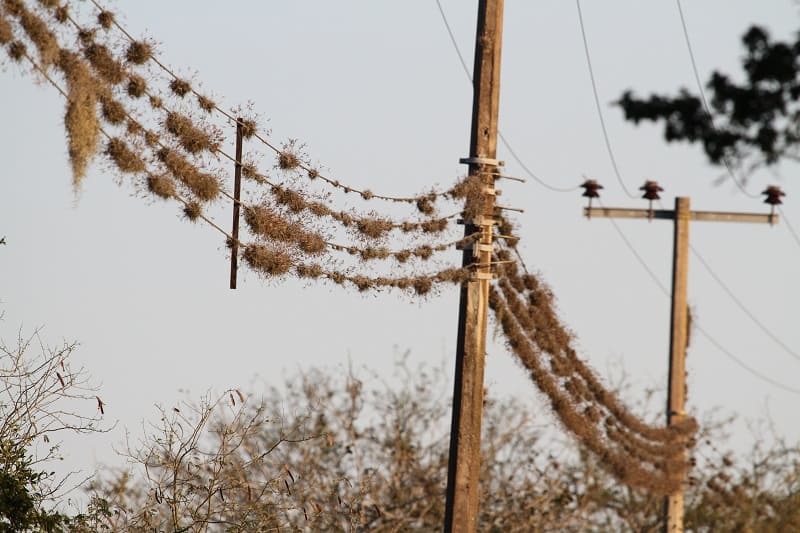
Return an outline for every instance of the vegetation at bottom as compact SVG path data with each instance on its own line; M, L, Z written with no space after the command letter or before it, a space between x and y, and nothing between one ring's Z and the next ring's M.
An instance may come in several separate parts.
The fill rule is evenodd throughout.
M112 531L439 531L443 522L449 436L450 386L442 368L410 365L407 358L397 357L394 376L381 376L367 369L346 370L313 369L287 377L280 385L255 385L250 393L236 389L160 409L147 434L120 454L119 464L103 467L92 478L70 483L47 470L59 455L49 438L62 431L84 431L90 441L98 420L79 413L87 404L70 403L69 398L96 401L69 363L74 345L33 355L30 341L20 340L20 346L3 347L0 361L2 424L0 431L0 531L65 532ZM662 497L619 485L603 465L561 433L552 416L519 397L498 398L488 390L484 421L480 532L571 531L658 531L661 526ZM800 532L800 446L773 439L768 447L761 441L747 455L722 452L731 421L705 420L693 456L686 502L686 526L689 531ZM79 512L66 501L87 501ZM655 396L651 392L642 398L642 408ZM57 419L47 419L55 411L64 413ZM73 405L77 412L63 411Z

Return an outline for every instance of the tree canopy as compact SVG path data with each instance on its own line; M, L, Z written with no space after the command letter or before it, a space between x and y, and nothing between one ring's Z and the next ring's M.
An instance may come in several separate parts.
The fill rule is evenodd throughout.
M701 144L710 162L716 165L749 165L750 170L762 165L772 165L785 158L796 160L800 157L800 129L797 122L800 117L800 67L797 62L800 51L800 33L794 42L774 41L765 27L751 26L741 38L746 52L742 60L744 75L742 81L736 81L736 76L715 70L706 84L709 96L695 94L684 88L674 96L653 94L646 98L638 96L631 90L626 91L617 103L622 109L627 120L637 124L642 121L662 122L664 126L664 137L668 142L681 141Z

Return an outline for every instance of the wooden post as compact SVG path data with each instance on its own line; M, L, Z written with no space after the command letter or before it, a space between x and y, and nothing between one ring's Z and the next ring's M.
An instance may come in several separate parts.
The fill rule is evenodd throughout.
M686 371L685 364L688 330L688 304L687 300L688 282L689 246L690 199L686 197L675 198L674 224L674 235L670 348L667 407L667 424L672 425L681 421L685 415ZM684 491L682 487L665 498L665 533L683 533Z
M690 221L757 223L774 224L778 222L777 216L773 214L745 213L705 211L690 211L690 198L676 197L674 211L664 210L589 207L584 209L584 215L588 218L604 217L609 218L632 218L654 220L664 219L674 221L674 239L672 285L671 330L670 338L667 413L667 425L677 424L685 415L686 387L685 383L686 373L685 361L688 331L688 310L687 295L688 291L689 229ZM664 532L669 533L683 533L684 491L682 487L665 498L664 507Z
M484 394L484 371L489 285L492 276L491 271L494 213L494 176L497 170L496 152L499 105L502 24L504 0L479 0L473 84L473 110L469 158L462 161L469 164L469 176L479 176L483 180L487 199L483 213L475 220L465 220L465 236L480 231L480 240L464 250L463 266L472 266L473 277L461 287L454 390L444 532L476 532L478 515L481 431Z
M235 156L234 195L233 212L231 253L230 284L230 289L237 289L238 260L238 245L240 214L241 173L242 169L242 155L243 127L240 119L237 119Z

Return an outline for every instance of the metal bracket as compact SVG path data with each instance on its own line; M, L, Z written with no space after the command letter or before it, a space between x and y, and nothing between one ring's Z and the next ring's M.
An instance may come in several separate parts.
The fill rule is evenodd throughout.
M479 157L468 157L459 159L459 164L464 164L471 165L469 164L483 165L501 167L505 167L505 162L495 159Z
M479 257L481 252L486 252L491 253L495 251L493 245L491 244L477 243L473 243L470 248L472 251L474 257Z
M500 210L505 210L523 213L525 212L524 209L507 206L499 205L495 205L494 208Z
M496 279L496 275L491 272L473 272L471 275L471 280L475 281L480 280L491 280Z
M483 216L479 216L470 223L476 226L489 226L498 225L499 223L497 219L493 217ZM458 218L455 222L460 225L468 224L469 223L462 218Z

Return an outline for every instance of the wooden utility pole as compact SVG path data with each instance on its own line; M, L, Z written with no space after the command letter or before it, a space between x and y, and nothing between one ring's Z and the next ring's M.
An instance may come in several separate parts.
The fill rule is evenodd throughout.
M479 0L473 79L473 109L469 157L460 161L469 165L469 176L482 180L484 188L483 211L473 220L465 220L465 236L480 232L480 239L464 250L463 265L472 269L471 279L461 287L450 447L444 532L472 533L476 531L478 514L481 430L484 395L484 372L489 286L492 275L491 271L494 216L494 181L499 163L496 159L500 84L500 72L504 0Z
M675 210L629 209L589 207L583 210L586 217L665 219L674 220L674 233L670 338L667 413L667 425L678 424L685 416L686 386L685 382L686 374L685 362L688 334L688 310L687 295L688 291L689 227L690 220L702 221L749 222L773 224L777 222L777 215L767 214L696 211L690 211L690 199L686 197L678 197L675 201ZM683 533L684 503L684 489L679 490L665 497L664 508L664 532L669 533ZM651 184L658 186L653 182L649 182L642 189L647 191L646 187ZM651 186L650 194L655 191Z
M230 285L230 289L237 289L238 260L238 245L240 214L240 202L242 167L242 156L243 128L241 119L237 120L236 134L234 188L233 212L231 252Z

